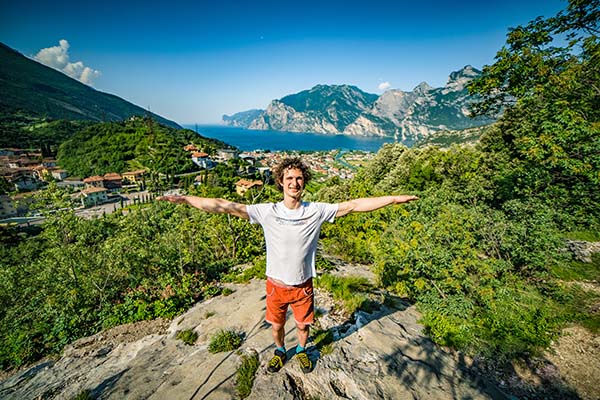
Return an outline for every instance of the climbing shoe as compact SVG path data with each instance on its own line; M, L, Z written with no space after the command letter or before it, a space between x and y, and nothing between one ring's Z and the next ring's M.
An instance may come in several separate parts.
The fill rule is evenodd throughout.
M312 362L307 355L305 351L302 351L297 353L295 357L297 358L301 368L302 372L306 373L311 372L312 368Z
M273 358L269 361L267 369L267 371L271 373L278 372L283 366L286 360L286 354L283 352L279 350L275 350L275 352Z

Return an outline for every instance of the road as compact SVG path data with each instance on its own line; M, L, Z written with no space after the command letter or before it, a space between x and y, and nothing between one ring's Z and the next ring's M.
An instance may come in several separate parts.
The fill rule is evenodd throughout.
M83 208L75 210L75 215L83 217L88 219L94 217L112 213L116 210L121 208L121 201L112 202L92 207L87 208ZM138 199L141 201L144 197L148 197L149 195L148 191L141 191L125 194L120 194L124 199L124 205L126 206L134 204L134 199Z

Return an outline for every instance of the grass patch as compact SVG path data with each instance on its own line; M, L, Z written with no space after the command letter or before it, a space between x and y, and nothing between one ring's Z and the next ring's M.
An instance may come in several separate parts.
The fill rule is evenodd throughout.
M216 313L213 311L209 311L204 314L204 319L207 319L215 315Z
M188 329L186 330L180 331L176 333L176 338L181 340L185 343L189 345L193 345L197 339L198 338L198 334L192 329Z
M222 280L223 282L244 283L248 283L250 280L255 278L260 279L266 279L266 258L262 256L255 259L252 267L246 269L241 272L237 271L232 272L224 276Z
M258 354L254 352L250 355L243 355L241 364L238 368L236 374L236 390L241 399L248 397L250 395L255 377L257 371L259 366L259 361Z
M317 253L315 262L316 268L317 270L322 271L329 271L335 269L335 267L333 263L318 253Z
M234 331L228 330L221 330L211 337L209 344L208 349L210 353L216 353L235 350L241 346L243 339L241 334Z
M332 353L333 349L334 336L332 330L315 330L313 334L313 342L318 351L323 355L326 355Z
M586 263L578 261L573 261L551 267L551 271L552 275L559 279L567 281L579 281L583 280L588 281L600 281L600 253L594 253L592 256L592 263Z
M229 288L225 287L224 289L223 287L221 294L224 296L228 296L232 294L233 292L234 294L234 290L233 290Z
M579 231L567 232L564 237L571 240L578 240L592 242L600 241L600 231L592 230L588 230L586 231Z
M345 309L348 313L353 313L360 308L369 300L366 293L372 289L373 287L366 278L353 276L343 277L339 277L328 274L323 274L315 280L316 286L324 289L331 293L334 298L335 299L342 302Z
M556 313L563 316L566 321L578 323L596 334L600 333L600 295L594 292L585 290L575 283L566 287L562 287L557 291L559 296L553 293L556 303Z
M77 395L71 398L71 400L95 400L95 397L92 395L90 390L89 389L85 389L87 390L84 390Z

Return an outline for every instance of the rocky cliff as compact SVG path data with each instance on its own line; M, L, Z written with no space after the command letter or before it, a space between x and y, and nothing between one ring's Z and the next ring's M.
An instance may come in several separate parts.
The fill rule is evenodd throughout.
M248 123L234 117L224 116L224 122L231 125L245 126L251 129L277 130L337 134L392 137L398 140L417 140L425 138L438 131L460 130L487 125L494 122L495 118L479 117L474 119L469 117L469 104L477 99L468 94L467 84L481 73L471 66L466 66L460 70L451 73L445 86L440 88L434 88L423 82L409 92L396 89L388 90L380 96L366 93L355 87L346 85L318 85L311 89L273 101L266 110Z
M434 344L425 336L415 307L397 298L386 296L385 306L381 301L370 313L362 311L352 316L344 315L327 294L317 290L317 308L320 314L318 325L322 329L331 329L333 336L330 353L321 353L312 345L308 352L316 365L311 373L303 374L292 357L277 374L267 374L266 365L273 351L270 327L264 323L264 281L253 281L249 284L232 285L233 294L226 297L217 297L198 304L169 323L164 321L145 322L117 327L73 343L58 360L48 360L0 382L0 398L5 399L69 399L85 391L90 398L115 399L220 399L236 398L236 372L243 354L253 353L259 355L260 364L249 399L275 398L279 399L338 398L361 399L387 398L440 399L468 398L473 399L503 398L503 394L493 386L488 385L471 373L464 360L452 356ZM211 354L207 349L209 338L220 329L232 329L244 334L244 341L239 351ZM191 347L176 338L176 332L192 328L200 336ZM289 350L295 347L296 334L290 314L286 340Z

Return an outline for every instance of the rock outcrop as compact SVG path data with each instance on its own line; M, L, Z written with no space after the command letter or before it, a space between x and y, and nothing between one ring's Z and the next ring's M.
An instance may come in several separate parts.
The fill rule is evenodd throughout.
M260 365L249 399L275 398L280 399L337 398L360 399L447 399L464 398L477 399L504 398L502 393L471 375L466 365L434 344L423 334L418 313L412 305L390 296L370 313L361 311L351 317L345 316L326 293L317 290L317 307L321 315L318 319L321 329L331 329L334 337L330 353L321 355L313 345L308 352L316 365L311 373L303 374L293 358L276 374L267 374L266 365L273 351L270 327L264 323L264 281L255 280L247 284L229 286L235 291L231 295L218 297L199 303L185 313L173 319L168 326L163 322L156 322L156 333L147 332L148 322L118 327L78 341L69 346L60 359L45 361L0 382L0 398L5 399L69 399L86 390L93 398L110 399L220 399L236 398L235 380L242 353L255 352L259 355ZM207 348L210 337L220 329L234 330L244 334L245 339L239 351L211 354ZM192 329L199 334L196 343L189 346L176 338L177 331ZM286 339L289 349L295 348L296 335L292 317L288 316ZM145 325L140 336L139 325Z
M572 252L575 259L582 262L591 263L592 261L592 254L600 252L600 242L592 242L577 240L566 240L567 249Z

